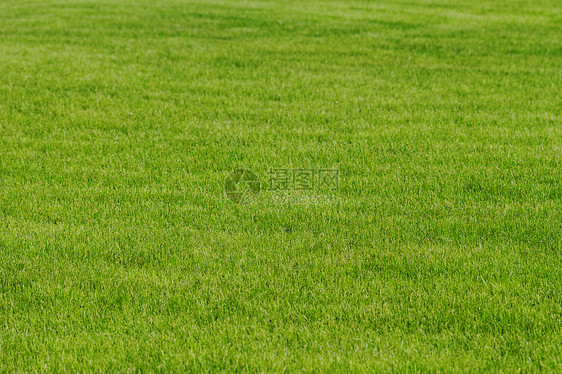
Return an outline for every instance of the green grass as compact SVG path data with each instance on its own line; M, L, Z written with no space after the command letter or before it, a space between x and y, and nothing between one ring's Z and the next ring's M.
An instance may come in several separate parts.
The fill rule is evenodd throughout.
M337 1L162 0L44 1L0 0L0 372L155 371L347 372L398 371L562 371L562 4L558 1L453 1L449 0ZM236 168L251 169L265 182L269 168L338 168L341 174L337 204L270 204L265 191L255 204L236 205L224 196L224 180Z

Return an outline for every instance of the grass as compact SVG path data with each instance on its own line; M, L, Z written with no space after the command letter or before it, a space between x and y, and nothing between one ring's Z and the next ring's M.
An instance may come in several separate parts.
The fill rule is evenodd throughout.
M562 7L559 1L454 1L450 0L356 1L147 0L55 1L0 0L0 368L1 372L154 371L344 372L399 371L562 371ZM271 204L265 190L254 204L238 205L225 198L224 182L232 169L251 169L265 182L269 168L336 168L341 172L337 204Z

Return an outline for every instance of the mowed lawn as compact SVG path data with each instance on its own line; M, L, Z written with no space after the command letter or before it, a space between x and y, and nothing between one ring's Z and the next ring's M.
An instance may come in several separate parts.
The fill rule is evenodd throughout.
M562 3L558 1L474 1L428 0L336 1L162 0L44 1L0 0L0 371L98 371L192 371L309 372L562 370ZM340 170L336 203L276 204L267 200L267 190L253 204L239 205L225 197L225 180L233 169L251 169L267 185L268 169L328 168Z

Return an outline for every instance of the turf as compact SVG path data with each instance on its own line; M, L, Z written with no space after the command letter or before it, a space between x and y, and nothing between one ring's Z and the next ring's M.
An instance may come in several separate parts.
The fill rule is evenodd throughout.
M98 372L127 371L371 372L376 371L562 371L562 5L559 0L462 1L442 0L336 1L163 0L45 1L0 0L0 371ZM236 204L225 196L225 180L233 169L251 169L266 184L271 168L333 168L341 173L337 201L326 204L274 204L265 191L251 204Z

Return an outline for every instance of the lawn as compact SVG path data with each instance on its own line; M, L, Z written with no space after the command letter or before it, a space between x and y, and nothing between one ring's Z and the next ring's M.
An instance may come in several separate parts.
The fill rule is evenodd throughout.
M312 0L306 1L262 0L0 0L0 372L339 372L562 371L562 3L558 0L463 1L457 0ZM338 171L337 189L300 191L295 187L297 171ZM288 171L292 186L275 190L274 172ZM241 183L234 177L246 175L259 180ZM304 199L277 199L279 194L308 197Z

